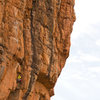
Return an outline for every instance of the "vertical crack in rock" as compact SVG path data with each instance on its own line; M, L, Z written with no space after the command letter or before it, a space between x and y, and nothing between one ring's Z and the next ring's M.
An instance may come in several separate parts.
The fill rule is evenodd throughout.
M32 7L30 15L30 19L31 23L30 25L31 29L30 28L31 38L31 46L33 54L32 55L32 61L31 68L32 68L30 76L31 76L30 79L28 88L23 98L23 100L27 100L28 95L29 95L32 89L32 87L35 82L37 78L36 77L38 74L39 70L37 66L37 60L36 49L35 44L34 33L35 31L33 25L33 10L35 6L34 6L36 2L36 0L33 0L32 3Z
M4 72L5 66L1 66L0 73L0 82L2 78Z
M54 15L53 17L54 13L54 5L52 1L52 0L46 2L48 3L47 9L47 13L49 10L50 16L48 16L50 21L50 24L48 25L48 29L50 33L49 36L49 42L51 47L50 51L51 50L50 58L49 61L50 61L48 67L48 77L50 77L51 67L51 65L53 61L52 62L53 58L53 48L54 50L53 45L53 34L54 22L53 23L54 19Z
M53 43L51 43L52 46L50 58L50 62L48 68L48 75L50 78L51 66L51 65L53 61L52 62L53 58Z
M27 91L24 96L23 99L23 100L27 100L27 98L30 92L31 92L32 86L33 84L36 80L34 76L35 76L34 73L34 71L32 70L30 75L31 75L30 81L29 84Z

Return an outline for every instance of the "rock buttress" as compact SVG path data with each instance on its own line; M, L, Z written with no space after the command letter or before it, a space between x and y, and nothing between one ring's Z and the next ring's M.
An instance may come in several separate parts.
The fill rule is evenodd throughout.
M72 31L72 27L75 20L74 7L74 0L0 0L0 100L50 100L50 97L54 94L53 91L54 86L58 78L63 67L64 67L65 61L68 57L70 48L70 35Z

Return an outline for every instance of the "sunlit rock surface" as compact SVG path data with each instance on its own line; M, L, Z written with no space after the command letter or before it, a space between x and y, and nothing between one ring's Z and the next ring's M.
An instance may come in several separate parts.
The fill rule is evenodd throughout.
M50 100L50 96L54 95L53 89L56 82L65 63L65 61L69 55L70 45L70 35L72 31L72 27L75 20L74 7L74 0L0 0L0 100Z

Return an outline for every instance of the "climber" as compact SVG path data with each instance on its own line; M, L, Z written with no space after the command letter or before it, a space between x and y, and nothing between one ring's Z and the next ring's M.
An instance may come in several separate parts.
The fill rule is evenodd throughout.
M17 82L20 83L22 83L22 78L20 74L19 74L17 78Z

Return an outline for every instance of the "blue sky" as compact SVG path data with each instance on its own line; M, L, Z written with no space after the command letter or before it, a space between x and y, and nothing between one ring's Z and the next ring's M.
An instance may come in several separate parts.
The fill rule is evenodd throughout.
M100 10L100 0L76 0L75 7L76 17L77 19L74 25L73 30L71 37L71 44L70 55L66 62L65 67L64 67L60 76L56 84L55 89L55 96L52 97L51 100L100 100Z

